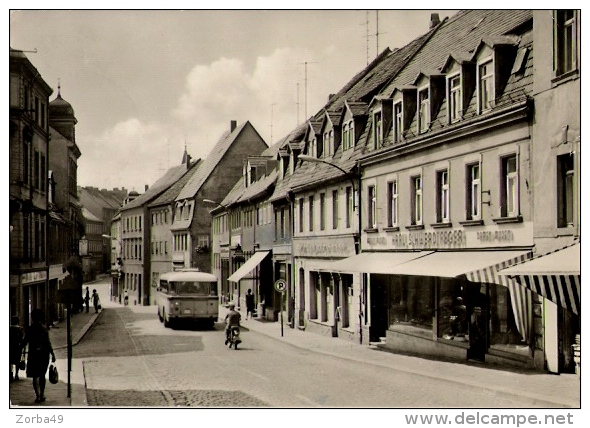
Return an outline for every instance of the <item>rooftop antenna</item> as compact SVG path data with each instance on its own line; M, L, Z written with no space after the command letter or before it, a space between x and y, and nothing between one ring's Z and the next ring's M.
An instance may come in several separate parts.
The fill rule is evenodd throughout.
M297 126L300 122L298 121L300 120L299 115L299 106L300 102L299 97L299 83L298 81L296 85L297 87L297 103L296 101L297 108Z
M304 64L304 68L305 86L305 95L304 93L305 101L305 106L304 110L305 114L305 118L307 119L307 85L308 87L307 80L307 68L308 64L314 64L318 62L309 62L307 61L299 64Z
M366 23L365 21L366 29L366 65L370 64L369 63L369 11L366 11Z
M35 53L39 52L37 50L37 48L32 49L34 50L20 50L20 52L27 53Z
M379 55L379 12L380 11L376 10L376 31L375 35L376 39L376 56Z
M273 141L273 113L274 107L276 104L277 103L272 103L271 106L271 115L270 132L270 145L272 145Z

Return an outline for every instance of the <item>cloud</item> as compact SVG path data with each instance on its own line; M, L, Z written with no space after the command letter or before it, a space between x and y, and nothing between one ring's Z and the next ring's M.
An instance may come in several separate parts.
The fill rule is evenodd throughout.
M306 49L280 48L265 56L259 56L250 70L240 59L222 57L209 64L196 64L186 76L183 94L179 96L175 107L169 112L163 112L159 122L144 123L139 118L127 118L99 136L86 138L84 153L79 162L80 180L81 185L97 185L109 187L127 186L142 192L144 184L150 185L164 173L164 169L180 164L185 142L189 153L194 158L205 158L217 141L230 128L230 121L235 120L239 123L249 120L269 145L285 136L305 119L305 69L303 63L309 58L334 58L333 52L315 53ZM324 105L330 91L335 92L351 77L341 75L347 67L336 61L318 61L308 64L307 112L310 117ZM85 164L85 159L92 159L92 165Z

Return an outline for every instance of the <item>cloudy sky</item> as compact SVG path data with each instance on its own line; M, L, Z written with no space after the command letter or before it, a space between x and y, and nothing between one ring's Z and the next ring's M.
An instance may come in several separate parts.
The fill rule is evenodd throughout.
M52 10L11 10L10 15L10 47L26 51L28 57L54 91L50 101L57 96L59 82L62 97L73 105L77 120L76 139L81 151L78 178L80 186L121 187L142 191L145 184L151 185L167 168L180 163L185 143L191 156L204 158L233 120L251 122L268 144L275 142L324 105L330 93L336 92L383 49L400 47L427 31L431 13L438 13L441 19L456 14L455 10L308 10L225 10Z

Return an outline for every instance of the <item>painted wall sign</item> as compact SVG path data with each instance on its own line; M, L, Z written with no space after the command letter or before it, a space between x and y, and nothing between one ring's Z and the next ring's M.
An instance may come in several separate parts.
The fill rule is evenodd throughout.
M355 254L354 241L352 237L342 237L332 238L328 237L324 238L316 237L318 238L304 239L293 239L293 256L298 257L347 257Z

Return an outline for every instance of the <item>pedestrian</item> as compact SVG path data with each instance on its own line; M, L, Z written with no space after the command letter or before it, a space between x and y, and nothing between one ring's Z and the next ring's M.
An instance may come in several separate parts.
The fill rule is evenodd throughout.
M246 320L248 319L248 315L250 315L250 319L252 319L255 311L255 307L254 296L251 289L248 289L245 297L246 305Z
M124 292L124 306L127 306L128 304L129 298L127 289L125 289Z
M86 287L85 297L84 298L84 302L86 310L86 313L89 313L89 308L90 296L89 287Z
M49 365L49 356L54 364L56 360L53 348L50 340L48 331L44 325L44 312L40 309L36 308L31 313L32 322L26 332L23 343L23 347L28 344L28 353L26 371L27 377L33 379L33 386L36 396L35 403L45 402L46 373Z
M10 381L15 380L19 380L19 376L18 373L20 369L19 365L21 361L23 348L24 332L23 328L19 324L20 321L18 316L13 316L11 319L11 324L9 330L9 352L10 374Z
M100 301L99 296L96 290L97 289L93 289L92 296L93 304L95 311L95 313L98 313L98 310L100 305Z

